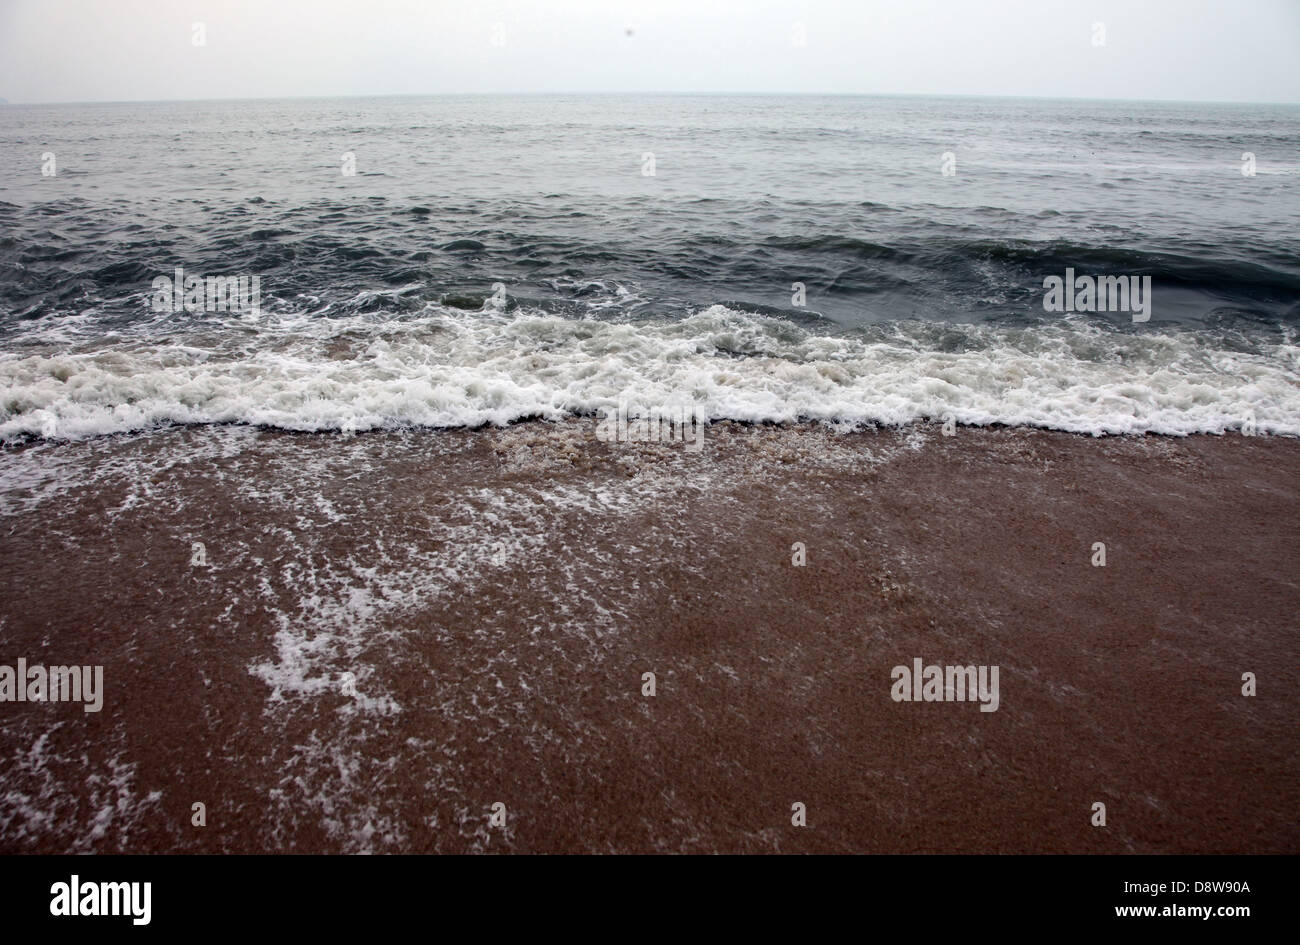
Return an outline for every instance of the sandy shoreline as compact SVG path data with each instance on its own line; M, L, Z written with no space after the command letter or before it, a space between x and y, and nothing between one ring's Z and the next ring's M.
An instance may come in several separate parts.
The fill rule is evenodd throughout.
M815 427L709 426L704 445L599 443L591 421L465 431L310 436L220 426L8 450L0 455L0 663L103 664L106 701L98 714L67 704L0 703L0 851L1029 852L1298 852L1300 666L1295 647L1300 508L1300 441L1277 437L1093 438L1040 430L921 427L840 435ZM891 668L915 660L1000 667L1000 706L892 701ZM807 828L791 826L791 803L807 804ZM488 825L493 803L506 804L506 827ZM1242 673L1258 676L1258 696L1242 697ZM1090 826L1094 802L1106 804L1107 826ZM1094 542L1106 543L1107 566L1092 566ZM807 566L792 566L793 543L806 545ZM192 826L194 802L206 804L206 827ZM641 695L645 672L656 673L656 696ZM203 542L207 565L191 565L193 542Z

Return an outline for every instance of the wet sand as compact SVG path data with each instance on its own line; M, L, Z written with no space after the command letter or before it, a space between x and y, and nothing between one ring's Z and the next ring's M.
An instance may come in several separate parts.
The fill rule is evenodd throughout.
M950 852L1205 853L1300 852L1300 663L1296 652L1300 525L1300 441L1269 437L1093 438L1040 430L919 427L839 435L814 427L709 426L701 452L679 444L599 443L592 421L465 431L313 435L216 426L0 452L0 664L103 664L106 701L98 714L67 703L0 703L0 852L193 852ZM891 669L915 660L1000 667L1000 706L893 701ZM1257 674L1258 696L1242 696L1244 672ZM806 804L807 827L791 825L793 803ZM1106 827L1091 826L1094 802L1106 804ZM1106 567L1092 565L1094 542L1106 543ZM793 543L806 545L806 567L792 565ZM505 804L505 826L488 821L495 802ZM656 673L656 695L641 694L645 672ZM193 826L193 804L205 804L206 826ZM192 564L194 542L203 542L206 565Z

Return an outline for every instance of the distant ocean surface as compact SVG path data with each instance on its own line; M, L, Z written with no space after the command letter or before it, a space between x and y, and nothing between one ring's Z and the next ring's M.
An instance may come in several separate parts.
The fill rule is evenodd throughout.
M1260 433L1300 434L1300 107L896 97L491 96L0 107L0 440L74 439L183 424L240 423L303 431L457 427L672 405L694 406L711 418L779 422L814 419L847 428L951 417L959 423L1033 425L1083 433L1222 433L1253 424ZM1152 278L1150 321L1121 312L1045 312L1043 279L1067 273ZM186 275L258 277L258 311L154 311L154 278ZM1242 174L1244 153L1254 154L1254 176Z

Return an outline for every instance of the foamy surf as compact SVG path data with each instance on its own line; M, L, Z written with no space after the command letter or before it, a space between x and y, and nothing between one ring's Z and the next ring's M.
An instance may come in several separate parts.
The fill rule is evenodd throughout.
M1027 326L901 322L839 334L820 333L783 319L715 305L672 323L563 318L535 310L465 312L434 305L415 317L382 319L367 315L325 319L279 313L237 318L158 341L135 335L56 346L44 341L0 355L0 437L9 442L27 438L78 439L176 424L242 423L296 431L360 431L414 427L447 428L604 413L624 404L632 411L685 405L710 420L783 423L815 420L845 428L951 419L960 424L1033 426L1094 435L1222 433L1245 428L1268 434L1300 435L1300 348L1289 329L1262 341L1202 328L1119 330L1069 318Z

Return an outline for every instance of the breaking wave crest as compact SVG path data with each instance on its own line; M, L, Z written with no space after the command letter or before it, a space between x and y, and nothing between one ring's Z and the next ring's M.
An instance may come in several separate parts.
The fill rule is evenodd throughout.
M298 431L355 431L409 427L459 427L599 413L624 402L632 409L674 405L695 407L710 419L781 423L808 420L849 427L951 418L962 424L1031 425L1089 434L1226 432L1252 422L1260 433L1300 435L1300 349L1289 331L1249 343L1231 332L1201 328L1135 332L1071 320L1029 326L896 322L831 335L786 319L715 305L676 321L574 319L527 307L471 313L432 304L416 315L399 318L365 315L325 319L279 313L203 326L162 340L137 337L28 346L0 355L0 438L10 442L34 437L76 439L176 424L244 423Z

